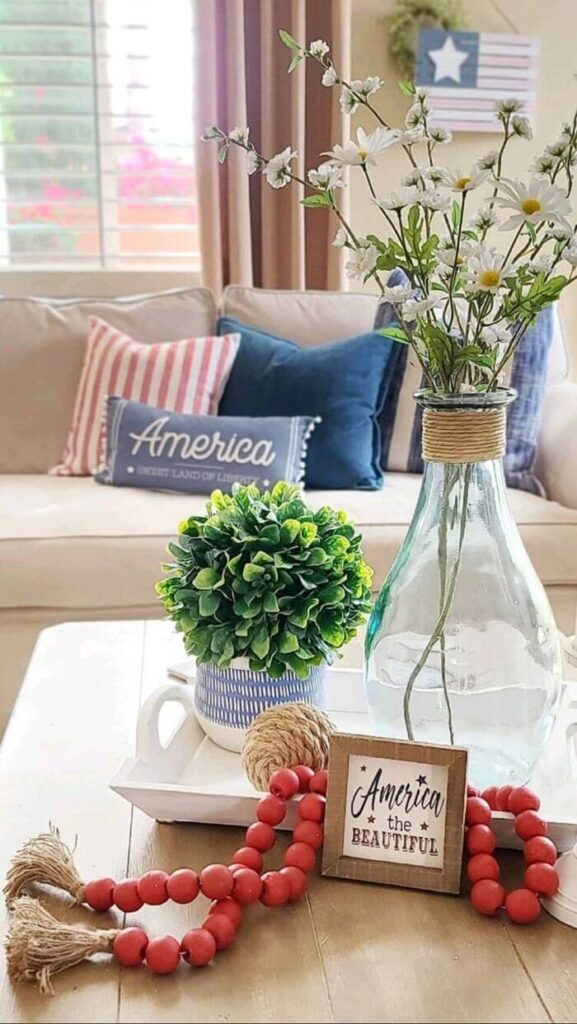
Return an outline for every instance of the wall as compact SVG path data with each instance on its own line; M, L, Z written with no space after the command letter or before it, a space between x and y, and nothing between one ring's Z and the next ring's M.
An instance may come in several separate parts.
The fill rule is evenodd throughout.
M538 36L541 41L538 88L538 104L535 137L532 142L517 140L511 144L507 174L525 178L532 156L556 137L559 124L571 118L577 99L577 85L573 75L577 68L575 41L577 34L577 0L464 0L463 9L468 28L484 31L507 32ZM393 0L353 0L352 53L353 78L363 78L370 74L379 74L387 83L378 96L379 106L387 120L395 126L401 124L408 103L395 85L400 75L388 58L386 18L393 6ZM495 146L498 136L487 133L458 133L450 147L438 149L440 163L468 167L474 159ZM360 234L376 230L377 220L361 174L351 173L352 222ZM394 147L382 157L373 177L378 192L385 195L407 170L407 160L402 150ZM577 379L577 286L566 291L561 303L562 317L571 357L572 376ZM371 121L358 114L354 123L373 127ZM573 194L577 205L577 188Z

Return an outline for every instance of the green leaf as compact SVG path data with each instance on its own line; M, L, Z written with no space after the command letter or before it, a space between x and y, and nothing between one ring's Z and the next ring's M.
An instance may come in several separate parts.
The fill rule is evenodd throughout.
M302 51L302 47L294 37L287 31L281 28L277 31L281 40L289 49L298 51Z
M292 58L290 62L287 71L288 75L302 62L304 58L304 54L300 53L296 53Z
M263 601L263 607L265 611L271 614L277 613L279 609L278 601L276 595L271 591L267 591L264 596Z
M202 568L196 575L193 580L193 584L197 589L206 590L211 590L220 580L220 574L213 568Z
M297 636L293 633L287 630L279 636L278 645L278 649L281 653L285 654L294 652L298 650L299 644Z
M345 641L345 632L341 626L335 622L328 616L321 616L319 619L319 627L323 638L331 647L338 648L342 646Z
M318 193L306 197L300 201L302 205L308 208L321 207L330 207L333 205L326 193Z
M244 566L243 573L243 579L247 582L253 582L265 573L265 569L260 565L249 562Z
M301 525L298 520L289 518L284 521L281 528L281 542L289 546L293 543L300 533Z
M310 546L317 537L318 531L316 524L310 522L306 522L301 525L301 542L306 547Z
M378 329L378 333L385 337L389 337L398 342L408 344L409 342L409 337L404 329L396 327L387 327Z
M404 95L411 96L415 96L415 87L412 82L407 80L408 81L399 81L398 86L400 90Z
M217 154L218 162L222 165L226 160L227 156L229 147L228 143L226 143L220 147Z
M319 600L324 606L336 605L343 601L346 595L344 588L342 586L334 585L322 588L318 594Z
M217 610L220 604L221 598L218 591L209 591L211 592L202 593L199 600L199 614L204 617L212 616Z
M260 660L264 660L268 655L270 647L270 640L265 626L263 624L257 631L252 638L250 645L251 650Z

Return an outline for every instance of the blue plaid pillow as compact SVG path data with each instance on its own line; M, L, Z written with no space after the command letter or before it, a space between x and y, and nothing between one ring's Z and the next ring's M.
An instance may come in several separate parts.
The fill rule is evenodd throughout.
M554 320L552 306L541 312L536 322L526 333L513 359L510 374L510 385L518 391L518 399L507 409L507 446L504 461L505 476L508 486L528 491L545 498L544 487L532 471L535 454L550 353L554 335ZM421 453L422 410L413 400L414 391L425 385L416 359L406 345L399 343L395 359L389 365L390 376L386 398L380 418L382 440L381 457L383 470L417 473L424 471ZM374 325L376 329L396 324L394 312L390 304L385 302L379 305ZM406 283L408 279L402 270L394 270L387 281L390 286Z

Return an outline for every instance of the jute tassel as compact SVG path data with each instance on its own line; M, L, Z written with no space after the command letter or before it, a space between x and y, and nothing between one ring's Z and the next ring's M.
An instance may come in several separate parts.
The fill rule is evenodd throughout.
M95 954L111 952L114 940L118 933L117 929L105 930L88 928L81 925L71 925L60 922L49 913L38 900L27 896L23 896L13 902L9 928L5 942L9 975L16 980L37 980L41 993L54 995L51 977L72 967Z
M78 904L84 901L84 885L75 866L71 850L61 839L57 828L50 826L50 831L28 840L14 856L7 874L4 892L6 902L9 907L15 899L28 890L33 883L40 883L62 889L69 893Z

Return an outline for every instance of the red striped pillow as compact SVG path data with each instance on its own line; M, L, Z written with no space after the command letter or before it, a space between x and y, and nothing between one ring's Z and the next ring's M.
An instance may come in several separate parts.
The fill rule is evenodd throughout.
M185 412L193 414L215 414L240 344L240 334L194 338L171 342L148 344L137 342L97 317L92 317L86 353L76 398L72 424L65 447L62 463L50 470L53 474L86 476L94 473L104 461L105 431L104 409L107 396L116 396L141 402L173 412Z

